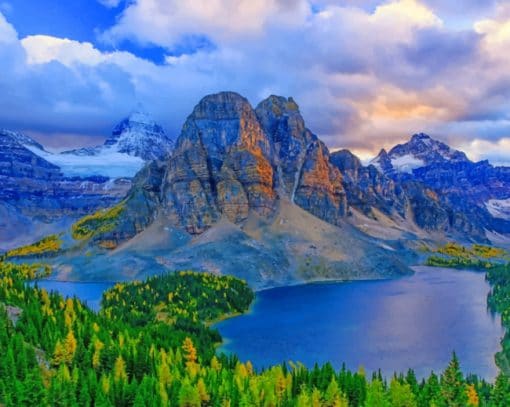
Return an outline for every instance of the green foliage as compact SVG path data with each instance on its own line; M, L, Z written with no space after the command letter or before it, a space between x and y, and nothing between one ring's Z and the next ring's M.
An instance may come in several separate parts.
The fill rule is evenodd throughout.
M93 214L84 217L72 225L72 237L77 240L81 240L88 239L94 236L111 231L117 226L119 218L124 209L124 201L111 208L100 210Z
M48 276L49 268L42 265L22 265L0 262L0 406L79 406L308 406L396 406L417 407L461 405L467 400L480 400L480 405L506 406L510 397L510 385L507 377L500 374L494 386L476 378L463 378L455 356L439 380L434 374L419 384L413 372L393 377L389 385L378 373L368 380L363 370L354 373L344 368L336 372L330 364L310 369L294 364L275 366L256 372L250 362L242 363L234 356L214 355L214 343L221 339L206 322L245 311L253 299L253 294L245 282L238 279L191 272L181 272L151 278L143 282L120 284L103 294L103 310L95 314L75 298L65 300L59 295L26 284L26 280ZM14 308L23 311L14 322L7 310Z
M62 245L62 241L58 235L53 234L46 237L32 244L11 250L6 253L6 257L24 257L29 256L55 253L59 251Z
M485 271L495 267L502 263L508 254L505 250L489 246L474 244L470 249L459 244L451 242L436 250L434 254L427 258L426 265L438 267L444 267L462 269L468 269L481 270Z

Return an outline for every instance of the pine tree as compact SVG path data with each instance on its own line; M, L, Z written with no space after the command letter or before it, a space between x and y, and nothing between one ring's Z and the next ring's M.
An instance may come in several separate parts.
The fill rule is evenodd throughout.
M508 377L504 374L500 372L497 377L493 388L491 394L491 405L495 407L505 407L510 406L510 382Z
M125 363L121 355L119 355L116 360L114 365L113 374L114 382L121 382L127 381L127 376Z
M392 407L413 407L417 406L416 399L411 387L408 383L402 383L394 377L390 384L389 394Z
M181 390L180 388L178 399L180 407L200 407L201 403L200 396L196 388L190 383L188 379L187 379L182 382Z
M445 405L451 407L461 407L465 406L467 401L466 388L462 373L460 369L458 358L454 352L452 358L441 378L441 398Z
M368 385L366 399L365 403L365 407L390 407L390 403L388 401L384 390L383 383L378 379L374 380L372 382Z
M207 389L203 379L201 378L200 377L197 383L197 390L200 397L201 402L204 404L205 404L210 401L210 397L207 391Z
M197 352L192 341L189 337L186 337L183 343L182 348L184 352L184 357L187 362L191 363L195 363L197 360Z

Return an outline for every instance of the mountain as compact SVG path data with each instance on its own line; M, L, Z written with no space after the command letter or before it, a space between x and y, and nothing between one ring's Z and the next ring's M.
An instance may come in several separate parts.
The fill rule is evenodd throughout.
M331 162L329 150L305 125L296 103L290 98L272 96L262 102L254 109L244 97L231 91L205 96L196 106L185 122L172 155L165 161L153 162L135 177L131 191L122 203L108 211L83 219L74 225L71 238L87 241L88 250L96 254L93 259L80 254L55 260L57 269L67 270L67 278L132 278L173 268L178 269L189 268L231 274L244 278L257 287L264 287L318 279L377 278L411 272L403 260L412 254L405 250L397 250L359 231L348 222L347 200L341 173Z
M448 232L458 232L472 238L483 239L490 232L510 234L510 224L506 208L510 198L510 167L494 167L487 161L473 162L463 153L425 134L421 133L413 135L409 142L395 146L387 153L383 149L371 163L383 175L400 184L409 197L416 196L414 203L423 204L423 199L434 199L438 205L427 205L429 215L417 223L423 228L434 228ZM423 214L423 211L414 210L416 214ZM423 194L426 189L431 193Z
M162 127L158 124L145 112L139 110L134 112L120 122L113 130L111 136L105 141L104 146L108 148L112 148L121 153L125 153L132 156L139 157L146 161L165 159L171 152L174 146L174 140L170 137L166 135Z
M173 139L166 134L161 126L154 121L148 114L141 111L135 111L115 126L110 137L100 146L82 148L66 151L56 154L45 151L40 145L23 144L34 153L60 168L65 176L72 177L104 176L111 178L132 178L143 166L147 161L159 159L163 159L169 155L174 145Z
M60 168L34 153L27 146L44 151L42 146L27 136L13 132L0 130L0 215L0 247L4 249L33 241L37 237L63 230L78 218L103 207L108 207L120 200L130 188L131 182L123 179L113 180L104 177L68 178L63 175Z
M111 135L102 146L80 149L59 153L48 152L40 143L21 133L0 130L0 213L3 219L0 223L0 249L18 246L50 233L59 232L67 228L80 217L117 203L125 196L131 185L131 178L137 174L147 161L166 158L173 147L173 140L165 134L161 126L154 122L147 114L136 111L116 125Z
M346 201L340 172L329 162L329 153L325 145L305 127L297 106L293 101L273 96L262 102L255 111L246 99L233 92L224 92L204 97L186 120L172 156L167 161L160 187L160 195L156 195L158 209L174 226L182 228L191 234L200 234L224 218L235 224L243 223L253 213L266 218L276 214L279 199L286 199L329 223L338 223L346 214ZM286 132L279 132L278 128L286 128Z
M348 150L342 150L331 153L331 163L336 166L343 176L344 185L347 195L347 200L350 206L360 209L363 213L368 214L375 208L388 215L392 215L395 212L404 216L409 203L408 198L400 184L381 172L373 165L363 166L359 158Z
M391 149L388 153L383 149L376 158L369 162L384 173L412 173L414 169L424 167L433 164L463 162L469 162L467 156L462 152L453 149L441 142L433 139L429 136L423 133L419 133L412 136L409 142L397 145Z
M52 259L55 268L68 278L117 280L137 278L171 269L192 269L237 275L259 288L314 280L393 277L410 271L408 265L416 261L417 250L423 243L450 240L486 241L494 237L503 238L510 234L508 211L510 195L509 168L492 166L487 162L473 163L462 153L424 134L416 134L406 143L384 151L367 167L347 149L331 153L322 141L307 128L294 99L271 95L253 108L245 98L231 91L205 96L187 117L173 150L165 159L152 161L137 173L126 196L112 207L81 218L65 234L63 251L66 255ZM95 153L82 150L72 153L92 157ZM110 146L117 145L123 136L115 137Z

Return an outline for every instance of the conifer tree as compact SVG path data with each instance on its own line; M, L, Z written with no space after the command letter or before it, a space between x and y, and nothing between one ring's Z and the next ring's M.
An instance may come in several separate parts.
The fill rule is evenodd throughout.
M453 407L463 407L466 405L467 399L465 383L460 368L458 359L455 353L453 353L451 361L441 377L441 395L442 401L446 406Z

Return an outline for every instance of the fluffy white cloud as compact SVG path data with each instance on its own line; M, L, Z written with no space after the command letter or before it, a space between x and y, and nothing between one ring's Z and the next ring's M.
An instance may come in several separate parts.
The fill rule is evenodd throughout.
M151 43L170 47L190 36L205 35L216 41L225 41L247 36L255 36L263 34L267 25L271 23L294 26L304 23L306 17L310 12L310 5L304 0L198 0L190 1L168 0L142 0L130 4L124 11L118 23L104 34L103 38L113 42L126 38L134 39L144 43Z
M510 166L510 158L508 154L510 150L510 136L494 142L478 139L462 141L459 144L459 148L466 152L469 158L473 160L488 159L495 165L501 165Z
M129 39L157 45L169 50L165 65L157 65L127 52L101 52L91 44L40 35L29 36L19 41L15 31L0 14L0 42L9 40L9 46L0 47L1 60L9 62L0 79L0 102L6 109L0 109L0 125L10 124L14 127L62 133L106 133L114 122L139 101L149 108L172 134L177 134L186 116L203 95L223 90L234 90L248 97L253 104L272 93L293 96L300 105L309 127L323 138L330 147L349 147L364 156L376 153L380 147L390 147L415 132L423 131L465 148L475 157L476 148L488 148L486 143L504 148L510 133L510 76L506 25L509 21L502 8L466 29L452 26L440 12L447 4L433 0L360 1L252 0L202 0L182 2L171 0L140 0L128 3L114 26L100 36L115 44ZM214 45L178 55L170 52L183 43L192 44L198 35ZM36 103L30 124L24 119L19 106ZM479 0L469 0L473 9L481 10ZM509 149L503 155L510 156Z
M101 53L90 43L86 42L82 43L75 41L44 35L32 35L24 38L21 42L28 56L27 62L30 64L43 64L53 61L57 61L67 66L71 66L75 64L92 65L96 65L105 61L106 56Z
M15 30L6 20L2 13L0 13L0 44L6 44L15 42L18 39L17 34Z

